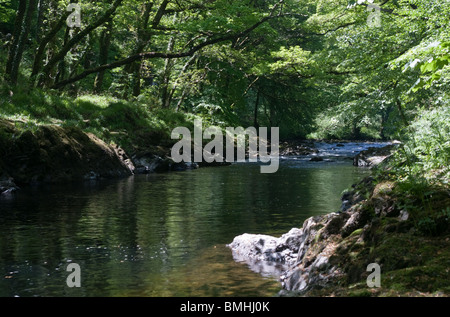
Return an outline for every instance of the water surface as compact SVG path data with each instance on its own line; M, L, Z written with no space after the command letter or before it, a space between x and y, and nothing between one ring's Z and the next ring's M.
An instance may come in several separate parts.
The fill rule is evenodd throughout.
M123 179L86 182L81 184L49 185L36 188L24 188L13 196L0 198L0 296L274 296L280 291L280 284L275 277L262 275L252 271L244 263L236 263L226 245L237 235L244 233L260 233L278 236L295 227L300 227L306 218L339 210L341 192L368 173L367 169L354 167L349 157L362 148L355 144L347 144L341 149L332 144L320 144L320 154L326 159L321 162L310 162L308 157L282 158L277 174L261 174L258 164L241 163L219 168L203 168L196 170L163 174L138 175ZM69 288L65 282L69 274L65 269L72 262L81 265L81 288Z

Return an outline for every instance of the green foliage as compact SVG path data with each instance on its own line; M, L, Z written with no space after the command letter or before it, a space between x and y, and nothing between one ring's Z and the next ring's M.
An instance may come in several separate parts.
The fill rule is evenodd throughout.
M33 91L31 101L17 91L10 101L3 102L5 114L47 120L62 120L87 123L100 129L102 119L115 124L114 129L125 130L132 125L120 127L120 122L137 121L167 130L160 121L147 118L145 114L161 107L200 116L208 123L225 126L279 126L282 138L303 137L361 139L381 139L398 138L398 131L414 120L421 107L448 105L450 34L448 30L450 7L449 2L418 0L412 4L402 1L385 1L380 12L381 25L375 28L369 24L368 1L313 1L307 0L233 1L153 1L151 5L134 0L123 0L109 18L96 26L96 21L112 6L108 1L79 1L82 11L82 26L80 30L69 30L64 23L52 33L69 1L62 1L40 6L32 21L32 26L22 63L18 86L25 87L39 83L47 88L105 63L124 61L131 56L145 52L172 53L185 52L201 43L215 42L188 56L171 59L150 57L106 69L101 86L93 88L100 73L96 71L62 87L60 93L64 96L78 96L76 111L68 100L51 93L44 96ZM18 1L2 1L5 5L0 12L1 21L13 27ZM59 61L48 67L49 61L88 27L93 28L69 48ZM10 42L0 48L0 68L5 68ZM112 95L116 100L103 105L93 92ZM431 151L435 145L422 144L422 151ZM44 72L47 78L41 82L31 75L32 71L39 79ZM44 45L40 61L36 53L40 45ZM101 51L109 40L107 55ZM116 117L112 116L119 110L124 112ZM30 101L33 107L24 104ZM49 35L48 42L42 41Z
M6 0L1 0L0 3L0 34L2 33L6 35L6 34L11 33L13 29L14 19L16 7L16 2L18 1Z
M429 216L423 218L418 221L417 226L419 230L422 234L432 236L436 236L448 230L450 222L450 207L449 207L440 211L436 212Z
M327 33L325 50L315 52L313 58L320 67L316 75L322 82L316 85L322 89L328 89L334 97L327 105L329 111L318 118L318 135L351 136L356 137L364 131L373 137L396 138L399 129L415 118L420 105L429 105L431 100L448 100L445 90L450 78L446 64L448 55L447 44L449 36L448 27L450 8L448 2L417 1L414 6L404 2L385 2L380 13L381 26L372 28L367 22L368 14L364 1L336 2L327 3L319 2L318 13L309 19L308 23L315 32ZM419 86L429 85L434 82L433 89L418 91ZM339 22L333 26L326 26L329 21ZM419 64L426 73L422 74ZM329 86L338 88L332 90Z
M450 42L439 43L438 50L433 50L433 56L426 60L427 61L421 62L417 59L413 61L418 65L420 65L420 70L423 75L416 82L412 88L412 91L416 92L422 88L430 88L433 83L441 79L442 74L445 74L444 70L448 65L450 61Z
M417 118L404 130L402 141L398 151L379 168L379 177L395 181L395 197L397 209L407 211L410 215L416 229L423 235L434 236L448 231L449 225L450 198L448 192L450 177L449 159L450 155L450 109L447 105L435 108L419 110Z
M373 122L374 118L364 115L362 118L355 115L350 112L343 111L339 113L334 111L329 114L322 113L317 116L315 122L315 131L309 134L307 138L316 139L342 139L353 140L357 139L368 140L374 140L381 139L380 130L382 129L380 122Z
M434 109L426 110L421 110L416 120L408 127L405 136L405 142L401 150L396 153L395 164L400 179L407 181L412 181L420 178L424 178L426 182L439 182L447 186L450 178L449 160L450 158L450 107L445 106Z
M10 119L16 122L16 127L29 130L41 124L56 124L64 126L76 126L94 134L106 141L118 144L131 151L137 147L143 147L151 145L167 145L172 142L170 135L172 129L178 126L192 127L192 118L188 118L185 114L175 112L171 109L152 109L149 105L142 102L121 100L113 97L93 95L83 95L74 99L68 96L37 89L27 90L18 87L11 91L12 97L0 100L0 117Z

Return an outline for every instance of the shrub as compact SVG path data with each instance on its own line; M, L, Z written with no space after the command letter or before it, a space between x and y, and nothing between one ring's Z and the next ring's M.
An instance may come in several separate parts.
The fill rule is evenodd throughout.
M436 182L447 186L450 175L449 165L450 151L450 107L440 107L440 108L421 110L416 119L407 129L404 139L404 144L397 153L394 162L395 169L400 179L411 182L424 181L428 183Z

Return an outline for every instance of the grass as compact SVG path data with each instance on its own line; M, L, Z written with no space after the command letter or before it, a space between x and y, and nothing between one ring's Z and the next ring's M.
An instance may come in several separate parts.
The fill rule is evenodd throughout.
M108 143L118 144L126 150L132 152L136 150L150 146L170 146L172 142L170 135L172 129L178 126L192 127L193 118L183 113L178 113L169 109L160 109L144 102L121 100L110 96L88 95L83 95L76 98L56 92L17 87L13 91L4 86L0 90L2 97L0 101L0 118L8 119L14 121L17 128L22 131L35 129L38 125L54 124L62 126L78 127L86 132L90 132Z

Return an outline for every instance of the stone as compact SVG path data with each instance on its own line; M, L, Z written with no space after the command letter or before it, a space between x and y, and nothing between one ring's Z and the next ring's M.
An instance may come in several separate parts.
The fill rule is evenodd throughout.
M382 147L370 147L366 150L362 151L355 156L353 160L353 165L363 167L372 167L378 165L391 155L396 148L397 148L398 144L394 143L396 144L392 144Z
M370 213L369 209L362 207L358 205L355 205L350 208L348 212L350 213L350 217L345 223L341 230L341 234L343 238L348 236L354 231L361 228L369 221L370 217Z
M294 228L287 233L278 238L272 236L259 234L250 234L246 233L235 237L231 243L227 245L232 250L233 254L240 258L247 258L260 261L264 261L286 263L291 263L296 259L302 235L302 229Z
M249 234L245 233L234 238L232 242L227 245L232 251L233 259L237 262L246 263L249 268L253 271L261 274L265 276L279 276L283 271L287 269L285 262L291 258L288 253L284 252L276 251L278 243L278 238L267 235L255 234Z
M332 213L324 215L311 217L304 221L302 228L294 228L279 238L260 234L243 234L234 238L233 242L227 246L231 248L235 261L246 263L253 271L278 276L285 290L304 291L316 287L320 287L328 283L341 273L337 268L331 265L330 258L337 246L331 237L339 232L340 227L348 216L342 213Z
M409 213L405 210L401 210L400 213L399 217L400 221L404 221L408 220L409 216Z
M0 195L6 195L11 194L20 189L19 188L16 184L15 184L13 179L10 177L4 176L0 178Z
M316 149L313 142L298 140L289 140L291 141L287 141L281 142L280 147L280 155L283 156L302 156L309 155L314 153L318 153L318 149Z
M343 226L346 222L349 217L350 217L348 213L335 213L334 216L328 222L324 228L323 232L321 233L321 237L323 238L327 238L331 235L335 234L339 234Z

